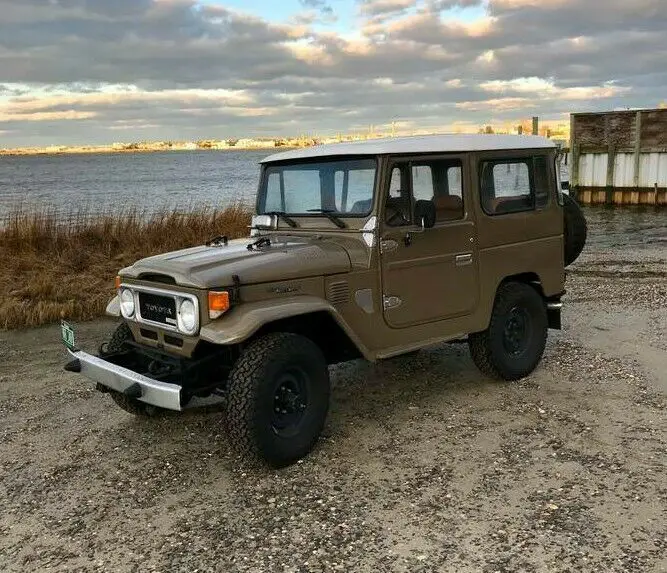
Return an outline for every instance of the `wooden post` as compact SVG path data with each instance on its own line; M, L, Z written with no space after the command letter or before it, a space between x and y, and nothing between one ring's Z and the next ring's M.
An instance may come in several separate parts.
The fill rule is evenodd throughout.
M571 114L570 121L570 147L572 156L571 160L570 175L570 192L574 198L578 200L579 172L579 163L580 147L576 140L575 127L575 118L574 114Z
M615 165L616 147L614 143L610 143L608 147L608 160L606 184L606 198L605 203L609 205L613 204L614 188L614 177Z
M636 133L635 138L634 161L634 187L638 189L640 182L641 153L642 112L638 111L636 114Z
M533 122L532 127L532 134L535 135L539 135L539 118L535 115L532 119Z

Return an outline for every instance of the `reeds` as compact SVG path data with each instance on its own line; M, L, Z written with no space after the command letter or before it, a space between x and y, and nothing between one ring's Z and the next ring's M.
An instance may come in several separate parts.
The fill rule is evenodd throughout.
M91 213L83 209L64 214L48 209L39 211L17 208L0 222L0 329L7 330L52 323L63 317L73 320L86 320L102 316L109 300L113 296L114 278L119 270L140 258L160 253L198 245L215 236L225 234L230 238L247 236L251 212L240 203L224 208L191 208L185 211L165 209L150 213L131 208L118 212Z

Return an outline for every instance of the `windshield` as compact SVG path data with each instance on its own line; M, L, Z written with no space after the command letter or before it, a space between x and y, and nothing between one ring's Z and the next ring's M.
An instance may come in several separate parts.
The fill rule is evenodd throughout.
M258 198L258 213L282 212L293 215L324 216L325 213L349 217L366 216L371 213L377 166L376 158L365 158L364 159L338 160L267 166L261 185Z

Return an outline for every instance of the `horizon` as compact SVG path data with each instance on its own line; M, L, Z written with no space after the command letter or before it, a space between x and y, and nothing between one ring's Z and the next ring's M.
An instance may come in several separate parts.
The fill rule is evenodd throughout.
M187 141L309 136L332 137L339 133L366 132L371 124L378 131L408 133L473 131L484 125L508 125L539 115L541 123L569 123L569 113L660 107L667 83L661 54L667 47L667 4L662 0L610 0L603 12L586 0L288 0L279 4L264 0L95 0L0 0L0 148L109 145L117 141Z

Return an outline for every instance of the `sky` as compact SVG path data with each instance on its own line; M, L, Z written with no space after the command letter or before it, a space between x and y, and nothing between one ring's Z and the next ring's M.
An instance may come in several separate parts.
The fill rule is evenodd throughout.
M657 106L667 98L667 0L0 0L0 147L96 144L132 141L222 139L242 137L319 136L387 129L393 122L398 133L470 131L484 125L516 122L534 117L568 123L569 113Z

